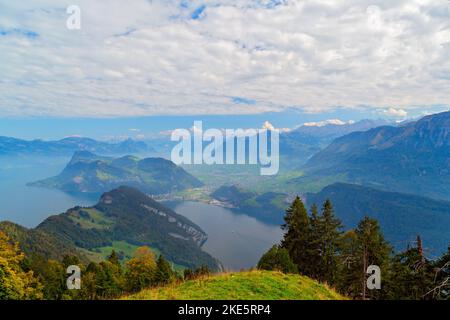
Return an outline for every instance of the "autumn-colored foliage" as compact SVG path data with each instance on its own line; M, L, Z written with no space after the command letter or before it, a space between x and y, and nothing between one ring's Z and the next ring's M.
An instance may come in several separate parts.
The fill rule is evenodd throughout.
M22 265L24 254L21 252L17 243L12 243L8 237L2 232L0 232L0 300L13 299L38 299L42 298L41 285L34 275L32 271L24 271Z

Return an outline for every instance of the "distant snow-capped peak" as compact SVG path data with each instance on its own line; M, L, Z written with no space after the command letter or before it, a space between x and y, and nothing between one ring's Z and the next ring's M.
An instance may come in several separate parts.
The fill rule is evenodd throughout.
M347 121L343 121L339 119L330 119L326 120L317 122L309 122L303 123L302 127L303 126L312 127L322 127L328 125L344 125L353 124L356 122L352 120Z

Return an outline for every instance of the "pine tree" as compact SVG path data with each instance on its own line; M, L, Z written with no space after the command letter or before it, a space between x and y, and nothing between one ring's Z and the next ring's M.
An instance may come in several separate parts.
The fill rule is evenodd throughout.
M362 272L358 266L360 261L357 235L355 230L349 230L343 234L340 240L340 251L338 268L337 287L340 292L349 297L357 297L361 295L361 285L359 281Z
M157 261L156 271L155 276L154 282L159 285L163 284L167 284L173 281L176 277L175 273L172 268L170 264L163 256L164 255L160 255Z
M341 242L342 253L340 259L340 263L347 262L347 266L339 268L340 272L338 282L338 287L344 290L345 293L359 299L378 299L384 297L386 291L382 281L382 290L367 290L367 276L366 272L369 265L376 265L380 267L382 274L382 278L389 274L389 256L392 250L388 243L384 239L377 221L366 216L359 223L355 231L346 234Z
M424 258L421 249L421 243L419 242L417 247L413 247L408 249L404 252L398 254L393 257L391 264L389 276L388 286L386 293L388 299L403 300L407 300L412 299L417 300L426 298L425 296L433 286L433 282L435 273L431 262ZM431 294L428 298L432 298Z
M328 198L323 205L322 213L318 220L318 230L313 235L319 239L320 249L320 273L318 279L323 282L326 282L330 284L334 284L336 279L338 264L339 243L342 233L341 231L342 227L341 221L335 217L333 207L331 202Z
M301 199L297 196L290 207L286 210L286 214L284 218L285 223L282 227L285 233L281 246L288 250L290 257L297 266L300 273L304 274L308 274L309 258L309 218L305 207Z
M315 279L319 279L321 272L321 240L318 236L320 228L320 219L317 206L316 204L313 204L310 209L311 215L309 224L310 228L309 234L310 234L309 240L308 253L309 258L308 269L306 273L311 277Z

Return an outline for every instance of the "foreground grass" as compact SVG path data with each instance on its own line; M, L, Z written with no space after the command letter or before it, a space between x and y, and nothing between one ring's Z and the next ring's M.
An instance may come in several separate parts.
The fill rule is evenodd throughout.
M340 300L344 298L333 290L309 278L300 275L284 274L279 272L261 271L249 271L247 272L227 273L184 282L163 287L144 290L136 294L131 295L123 298L134 300Z

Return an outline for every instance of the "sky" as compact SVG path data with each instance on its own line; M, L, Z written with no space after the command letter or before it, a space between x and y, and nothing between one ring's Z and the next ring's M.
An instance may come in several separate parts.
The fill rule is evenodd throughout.
M402 0L392 1L340 0L212 0L208 1L164 0L38 0L20 1L0 0L0 126L0 134L6 134L18 119L41 119L41 126L46 126L56 119L66 119L61 126L73 119L135 119L153 117L153 121L173 121L165 116L199 115L217 117L228 115L235 119L249 115L265 115L282 126L289 125L289 114L299 114L298 123L328 119L336 114L344 120L368 117L402 119L449 109L450 77L450 0ZM80 30L67 29L67 8L72 5L80 7Z
M100 140L122 140L130 138L139 140L156 139L167 136L168 131L180 128L190 129L196 121L203 121L203 128L261 128L267 120L274 127L280 129L292 129L304 123L319 122L325 119L339 119L342 123L369 118L378 118L378 114L374 111L369 117L367 110L340 109L324 113L306 113L296 109L291 109L280 112L271 112L255 114L227 115L150 116L142 117L85 118L57 117L28 117L0 118L0 136L7 136L30 140L37 139L52 140L75 136L88 137Z

